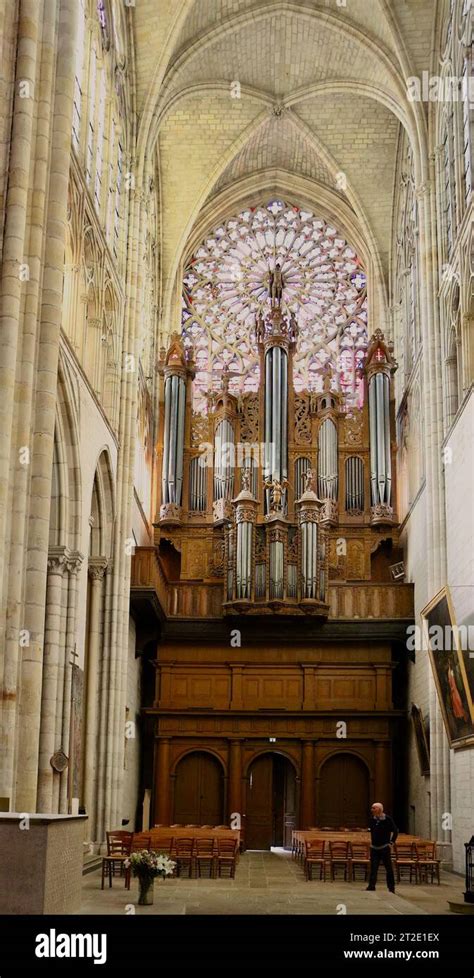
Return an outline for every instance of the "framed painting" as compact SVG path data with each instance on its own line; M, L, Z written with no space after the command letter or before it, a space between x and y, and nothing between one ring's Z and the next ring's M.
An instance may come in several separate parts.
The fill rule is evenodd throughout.
M474 742L474 659L470 655L469 648L461 648L461 633L456 626L454 610L449 591L445 586L421 612L424 637L423 647L428 649L442 714L450 746L454 748L461 748Z
M430 751L422 710L416 704L412 704L411 713L415 734L417 749L419 760L421 773L427 776L430 772Z

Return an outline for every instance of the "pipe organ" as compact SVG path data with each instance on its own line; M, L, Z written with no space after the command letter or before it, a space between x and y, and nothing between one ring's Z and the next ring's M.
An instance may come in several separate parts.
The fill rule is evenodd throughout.
M164 379L164 422L162 456L161 501L160 518L179 523L182 512L186 405L190 403L187 391L194 374L192 362L187 358L178 335L173 334L168 352L162 350L163 356L157 367Z
M219 390L207 393L208 415L195 415L192 410L193 356L174 333L168 352L163 351L158 367L163 378L161 424L157 454L161 461L161 500L157 530L180 549L187 527L193 527L203 554L202 579L222 577L224 614L310 614L324 619L328 614L328 587L331 571L330 556L337 542L358 528L371 534L373 528L394 526L394 456L395 450L392 379L396 364L380 330L371 339L365 362L365 399L361 409L348 405L335 377L327 367L321 391L295 391L293 385L293 359L299 337L295 316L284 316L279 300L270 299L267 312L256 320L255 337L260 359L260 383L258 392L231 392L232 371L223 368Z

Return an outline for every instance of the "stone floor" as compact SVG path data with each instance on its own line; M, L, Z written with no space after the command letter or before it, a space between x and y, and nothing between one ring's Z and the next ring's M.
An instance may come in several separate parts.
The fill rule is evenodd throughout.
M382 915L416 915L449 914L448 899L462 899L463 881L460 876L443 872L441 885L400 883L394 896L387 891L382 867L379 876L379 884L376 892L366 892L364 880L348 883L341 880L322 882L318 880L306 882L300 865L294 862L288 852L280 849L269 852L246 852L240 858L234 879L170 879L163 882L155 881L154 905L147 907L137 906L138 884L133 878L130 891L126 891L122 879L114 878L112 888L100 889L101 882L100 871L84 876L81 914L120 914L124 913L186 915L288 914L317 915L341 914Z

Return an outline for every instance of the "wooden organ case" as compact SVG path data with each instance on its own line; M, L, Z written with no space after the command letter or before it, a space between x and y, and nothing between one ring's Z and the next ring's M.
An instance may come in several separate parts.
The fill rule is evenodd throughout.
M256 321L255 339L260 359L259 391L233 392L232 374L223 369L218 390L208 391L208 415L195 415L192 410L193 356L176 333L159 361L163 393L157 453L161 491L153 547L138 548L133 559L131 601L139 642L141 624L153 606L160 625L154 660L156 683L144 707L146 751L143 786L152 792L150 824L215 820L240 824L244 843L259 848L288 843L292 827L364 825L374 797L392 807L392 794L404 798L392 767L393 748L403 743L401 691L394 698L392 672L404 669L397 657L413 614L412 586L392 573L401 560L396 509L396 456L392 378L396 364L380 330L373 335L366 356L360 407L348 407L328 368L320 392L294 391L292 365L299 332L294 316L284 317L280 302L271 300L266 316ZM403 811L395 809L403 825Z

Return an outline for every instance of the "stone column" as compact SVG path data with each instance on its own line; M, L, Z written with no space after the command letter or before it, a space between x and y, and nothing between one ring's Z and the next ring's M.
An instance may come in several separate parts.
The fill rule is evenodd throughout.
M237 740L230 741L229 754L229 785L228 808L228 815L229 821L232 814L237 813L242 817L242 774L241 751L241 742Z
M0 600L4 576L4 561L7 555L4 545L7 527L8 491L13 429L14 399L18 350L21 334L19 330L21 299L25 281L20 276L20 270L28 254L27 243L27 213L31 157L35 147L34 132L37 105L35 91L42 51L42 35L41 28L42 6L35 0L22 0L19 9L16 56L16 74L9 161L8 193L6 197L3 256L1 275L0 316L0 387L2 392L0 408ZM28 94L24 85L30 86Z
M39 751L38 789L37 812L53 813L53 790L54 772L50 762L52 756L59 745L56 742L56 719L58 672L59 667L63 577L66 566L66 555L65 548L51 548L48 560L48 572L44 645L43 682L41 709L41 721Z
M94 839L95 816L94 816L95 788L97 769L98 707L100 655L102 632L102 602L103 580L107 565L106 558L89 558L88 572L90 580L90 592L87 663L86 682L85 725L84 736L84 803L88 818L89 838Z
M164 825L169 825L171 816L170 811L170 739L159 737L156 742L155 793L154 805L155 815L155 821Z
M69 580L68 574L64 574L62 585L61 614L60 647L60 651L58 667L57 697L56 712L56 732L55 741L56 745L62 745L62 732L63 710L65 656L66 642L67 616L67 611ZM61 775L54 778L53 787L53 806L52 811L59 814L59 799Z
M15 803L18 810L35 811L37 796L37 777L42 680L43 635L48 546L54 433L55 424L60 330L62 314L64 254L66 229L71 139L75 55L79 7L75 0L51 0L46 6L49 21L56 31L56 62L52 77L54 92L51 137L48 172L48 205L46 213L41 292L39 307L39 337L35 375L35 405L30 441L31 446L30 489L32 502L28 516L27 560L25 583L25 627L30 634L30 644L22 659L17 749L18 788ZM31 3L32 11L38 11L38 4Z
M69 813L70 806L69 801L73 794L73 782L76 759L73 754L74 746L71 742L72 674L73 663L76 650L76 620L77 598L77 578L83 558L79 553L71 553L68 557L68 562L67 566L69 578L68 585L67 608L66 640L64 660L64 681L62 729L62 748L69 758L69 764L67 770L61 773L59 806L61 814Z
M301 784L301 792L299 824L300 828L305 829L310 828L314 823L314 794L315 782L314 759L314 745L313 741L303 741L302 746L302 760L301 769L302 773Z
M123 728L125 712L128 658L129 604L129 588L132 550L127 543L131 535L131 502L133 498L133 486L137 384L136 366L138 361L139 319L139 300L142 286L146 199L143 193L135 191L129 215L128 258L125 290L127 298L124 321L123 364L131 363L134 369L122 369L121 378L119 431L120 445L117 476L117 516L113 555L113 578L110 597L110 614L104 652L107 657L107 714L101 734L107 744L107 751L101 755L100 779L103 785L99 813L101 824L107 827L117 823L120 817L123 770L124 743Z
M445 584L447 572L444 478L442 468L441 447L443 440L443 401L441 328L438 303L434 300L439 287L438 264L436 196L436 152L430 160L430 180L421 185L417 192L420 214L420 257L425 267L420 269L420 294L422 310L423 370L423 408L425 420L426 493L427 501L427 571L429 597L433 596ZM450 812L450 765L449 748L431 669L429 670L430 705L431 802L431 825L432 837L442 839L442 816L444 812ZM443 833L445 839L450 838L450 834Z
M6 202L0 314L0 387L2 391L0 410L0 596L0 645L4 654L0 741L0 793L11 798L11 807L18 808L15 798L15 772L19 693L20 656L27 657L31 646L30 636L22 640L27 631L24 615L24 567L26 560L26 526L29 492L30 464L20 461L20 452L31 452L32 406L35 381L38 313L43 245L45 201L47 196L48 170L43 163L50 153L52 96L56 25L55 0L47 8L31 0L23 0L20 6L17 37L15 101L10 145L8 191ZM32 194L29 221L26 212L30 182ZM42 99L37 98L41 85ZM8 607L8 618L3 612Z

